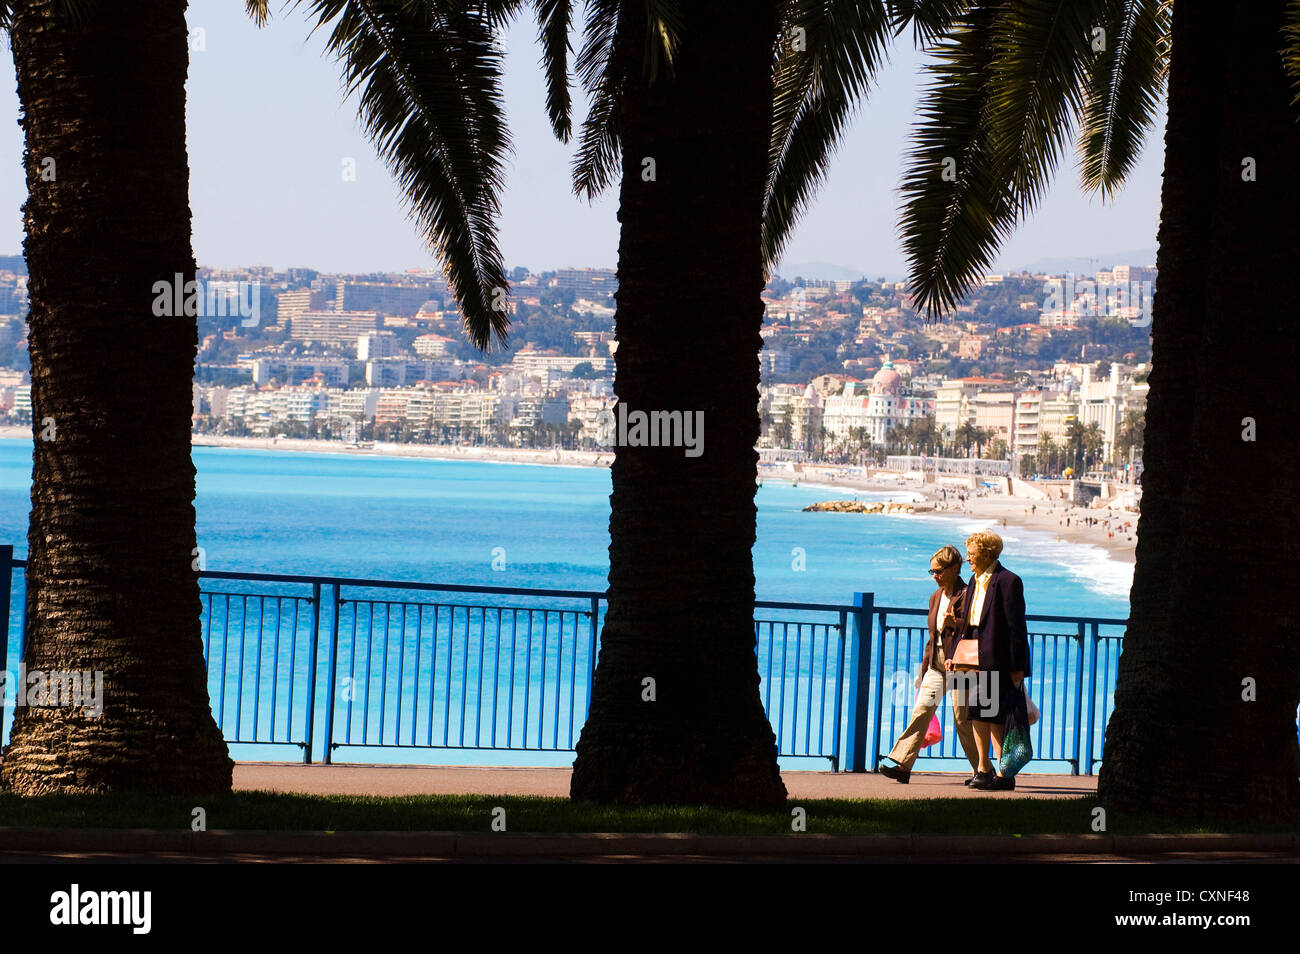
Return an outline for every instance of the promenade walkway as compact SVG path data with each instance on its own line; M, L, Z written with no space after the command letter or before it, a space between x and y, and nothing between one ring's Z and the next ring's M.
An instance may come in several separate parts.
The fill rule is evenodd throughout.
M235 790L264 790L289 793L400 796L427 794L455 794L569 796L570 768L356 765L335 765L257 762L240 762L235 765L233 783ZM1018 778L1015 792L974 792L964 785L964 773L914 772L908 785L901 784L875 773L840 773L790 770L782 775L791 798L881 798L900 799L965 797L980 798L1055 798L1094 795L1098 777L1027 774Z

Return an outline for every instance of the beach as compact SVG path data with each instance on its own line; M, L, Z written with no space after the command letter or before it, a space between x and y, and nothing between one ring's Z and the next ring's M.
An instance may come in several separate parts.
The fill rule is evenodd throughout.
M938 487L901 476L886 478L861 474L861 468L840 468L833 465L805 465L797 475L785 465L760 465L758 480L797 483L802 487L825 488L829 500L860 492L879 494L916 502L919 515L962 518L997 531L1005 527L1047 535L1058 542L1084 544L1102 548L1112 560L1135 563L1137 513L1117 509L1069 507L1062 501L1033 500L997 493L985 488L975 490ZM204 434L194 436L194 446L336 454L360 457L395 457L572 467L609 467L613 459L613 450L601 451L414 444L376 442L372 448L354 447L339 441L286 438L236 437ZM23 427L0 427L0 438L31 439L31 431ZM875 520L874 515L851 515L849 519ZM1088 516L1097 522L1094 526L1083 525Z
M804 487L822 487L840 496L860 491L873 494L888 493L896 498L916 501L918 512L947 517L966 517L970 523L983 523L996 532L1002 528L1032 531L1062 543L1088 544L1103 549L1111 559L1132 564L1135 560L1138 514L1127 510L1070 506L1063 501L1047 501L1007 495L986 488L968 489L928 484L899 475L888 477L871 476L825 465L804 465L800 475L793 475L787 466L760 466L759 479L795 482ZM873 515L863 515L860 519L873 519ZM1091 526L1084 522L1088 517L1094 522Z

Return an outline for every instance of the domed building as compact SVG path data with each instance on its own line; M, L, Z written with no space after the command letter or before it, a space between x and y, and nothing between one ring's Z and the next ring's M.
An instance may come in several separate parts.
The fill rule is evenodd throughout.
M879 394L898 395L902 388L902 376L896 371L890 358L886 356L881 369L873 376L871 390L872 395Z
M849 439L856 428L865 428L869 441L882 446L890 429L911 420L933 412L933 401L908 394L902 377L887 355L882 366L869 383L857 382L847 385L841 395L826 399L824 410L825 428L837 437Z

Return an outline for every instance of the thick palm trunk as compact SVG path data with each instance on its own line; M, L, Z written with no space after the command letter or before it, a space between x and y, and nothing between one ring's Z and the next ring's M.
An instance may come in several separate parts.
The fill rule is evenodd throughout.
M145 0L96 6L80 28L68 23L57 0L20 3L11 37L27 148L26 256L31 278L30 340L35 442L27 585L28 635L24 658L29 671L103 671L102 716L82 706L19 707L1 769L4 783L22 794L128 789L204 793L230 790L232 764L210 712L200 637L189 431L195 317L155 317L154 282L194 279L184 121L188 48L184 0Z
M1150 402L1147 413L1143 504L1131 609L1099 786L1102 802L1121 810L1184 816L1276 817L1300 812L1295 716L1300 697L1300 630L1293 573L1300 556L1297 463L1300 449L1292 413L1299 385L1300 351L1291 321L1299 298L1293 284L1300 239L1300 136L1278 52L1285 0L1250 0L1227 10L1187 1L1175 5ZM1254 160L1256 181L1243 181L1243 162ZM1243 440L1246 418L1253 418L1257 440Z
M629 411L703 412L703 454L688 457L683 447L619 446L612 471L609 607L589 717L577 746L572 797L608 801L779 805L787 796L777 768L775 737L760 704L753 623L756 453L762 275L759 234L772 105L771 62L775 28L770 0L747 5L743 14L722 0L684 3L683 42L671 74L647 89L638 70L625 93L615 391ZM633 34L628 47L639 54L645 39Z

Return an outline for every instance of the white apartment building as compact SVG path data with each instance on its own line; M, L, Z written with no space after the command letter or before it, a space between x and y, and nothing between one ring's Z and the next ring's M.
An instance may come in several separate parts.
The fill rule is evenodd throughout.
M1001 438L1010 449L1015 420L1016 394L1010 391L981 391L976 394L972 402L974 426L992 431L996 437Z
M331 423L342 423L348 421L358 421L373 420L376 413L380 391L372 389L331 390L328 411Z
M1039 435L1045 434L1059 443L1069 429L1069 425L1077 419L1078 409L1078 399L1072 392L1062 392L1049 396L1045 394L1040 405L1039 422Z
M460 380L463 370L457 366L454 361L404 357L374 358L367 362L365 368L365 382L369 388L410 386L421 381Z
M978 389L975 384L959 380L945 380L936 390L934 402L934 411L936 419L936 427L950 439L962 424L974 420L973 401Z
M449 347L452 343L452 339L435 334L427 334L416 337L412 345L416 354L424 358L439 358L446 355Z
M311 309L311 301L312 293L310 288L304 288L284 291L276 296L277 310L277 323L282 326L288 326L293 319L300 316Z
M400 353L401 349L395 333L388 331L375 331L358 336L356 343L357 347L357 359L367 361L373 358L391 357Z
M1114 446L1123 420L1129 410L1144 411L1149 387L1145 382L1141 385L1134 385L1131 371L1126 373L1119 364L1113 363L1108 377L1095 379L1092 366L1084 367L1083 379L1078 392L1078 419L1085 426L1096 422L1104 436L1104 454L1107 459L1113 458Z
M554 372L569 374L578 364L589 363L595 371L603 373L612 369L613 358L594 356L570 356L546 353L528 350L518 352L512 360L512 369L527 375L543 375Z
M378 313L374 311L356 312L332 311L308 311L294 317L289 324L291 338L338 347L353 347L360 336L379 329Z
M599 442L603 435L602 431L609 427L609 414L613 413L616 400L613 396L593 394L581 394L569 393L568 420L579 420L581 427L579 438Z
M254 386L264 386L274 381L285 386L297 385L319 374L328 386L343 386L348 383L350 363L344 359L305 356L301 357L271 355L267 356L240 357L236 363L249 366Z
M822 399L811 385L804 387L793 384L783 384L760 389L760 412L765 410L769 414L772 427L783 420L789 422L791 429L790 443L795 446L804 444L815 438L823 424ZM769 444L773 444L772 433L769 429L767 440Z
M1039 390L1019 392L1015 397L1014 436L1010 443L1012 452L1017 458L1036 454L1039 438L1040 421L1043 399L1043 392Z

